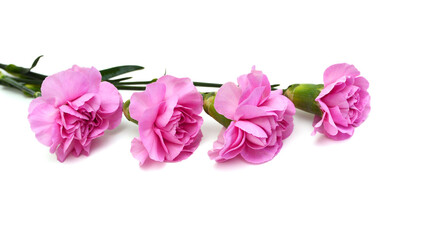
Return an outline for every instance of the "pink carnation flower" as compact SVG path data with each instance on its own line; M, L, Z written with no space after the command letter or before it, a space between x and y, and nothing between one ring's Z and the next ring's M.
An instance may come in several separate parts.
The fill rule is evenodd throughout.
M122 99L117 89L111 84L107 82L101 82L101 73L94 68L82 68L75 65L70 69L58 73L48 77L44 80L41 89L41 96L33 100L30 105L28 118L30 123L31 128L35 133L37 138L41 143L50 147L50 153L56 152L58 160L62 162L72 153L76 156L89 154L92 140L103 135L106 129L113 129L119 125L122 117Z
M328 137L337 140L341 140L346 139L352 136L354 132L354 128L358 126L365 121L370 110L370 97L367 91L369 84L365 78L360 76L360 72L352 65L343 63L330 66L324 73L324 88L315 100L318 102L322 111L322 117L316 115L314 119L314 135L317 131L324 134Z
M129 112L131 117L138 121L139 131L140 137L133 139L131 147L131 153L142 164L149 159L160 162L175 162L183 160L189 157L195 150L198 146L202 137L201 128L203 120L199 115L202 110L203 101L202 96L194 86L190 79L186 78L176 78L168 75L160 78L155 83L149 84L144 92L134 93L130 100Z
M295 113L295 108L292 102L287 98L282 95L282 90L271 91L271 87L267 77L260 71L256 71L254 66L250 74L239 76L238 80L239 86L231 82L224 84L219 90L215 98L214 106L216 111L232 121L227 129L223 129L209 154L210 158L219 162L223 162L235 158L241 158L250 163L262 163L271 160L280 150L283 144L282 140L286 138L292 133L293 127L293 116Z

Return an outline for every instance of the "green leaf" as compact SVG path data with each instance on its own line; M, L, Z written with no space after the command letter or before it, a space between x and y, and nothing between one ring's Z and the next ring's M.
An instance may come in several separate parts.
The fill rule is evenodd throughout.
M109 82L112 83L121 83L119 82L123 81L133 78L131 77L126 77L122 78L114 79L104 80Z
M32 65L30 68L26 68L14 65L15 64L7 64L9 65L0 64L0 67L12 75L22 78L26 78L30 79L41 80L43 81L47 76L42 74L36 73L31 71L37 64L40 59L43 55L41 55L34 60Z
M102 76L102 80L108 80L114 77L131 72L144 69L145 68L140 66L134 65L125 65L123 66L119 66L102 70L100 72Z
M37 65L39 60L40 60L41 57L43 57L43 55L41 55L37 57L33 62L31 66L28 70L28 72L32 70Z

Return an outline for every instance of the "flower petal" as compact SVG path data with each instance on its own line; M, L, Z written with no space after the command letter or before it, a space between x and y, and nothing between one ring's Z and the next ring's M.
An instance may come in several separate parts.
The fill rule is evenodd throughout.
M117 112L118 108L122 108L122 98L119 92L116 87L112 84L108 82L103 82L100 84L100 88L98 94L98 95L101 101L100 110L101 112L106 113L112 113Z
M222 128L218 136L217 140L213 143L213 147L212 150L208 151L208 156L209 154L210 159L214 160L218 162L224 162L228 160L220 156L220 152L221 150L224 146L224 133L226 129L227 128Z
M262 128L255 124L250 121L238 121L234 123L235 126L252 135L259 138L266 138L268 137L266 133Z
M363 77L356 77L354 81L354 85L359 87L363 90L367 90L369 86L369 82Z
M43 82L41 87L42 97L55 98L55 106L61 105L68 101L72 101L86 93L98 93L99 87L101 80L101 75L99 71L93 67L91 68L81 68L75 65L73 68L69 69L47 77Z
M225 117L231 120L234 118L234 115L238 106L240 97L241 97L241 92L240 88L235 85L234 83L230 82L223 84L221 88L219 90L215 98L214 105L216 111L221 114Z
M157 82L165 84L169 88L166 88L166 98L168 99L174 97L178 99L178 103L182 106L187 107L193 109L196 113L200 113L202 110L203 102L203 98L201 94L197 90L189 78L178 78L168 75L166 75L159 78Z
M148 158L148 153L146 149L139 138L134 138L131 143L131 148L130 152L132 153L133 157L139 160L140 165L143 165Z
M341 78L344 77L352 77L354 78L359 76L360 72L352 65L344 63L340 63L342 64L336 64L331 66L326 69L323 76L324 84L326 86L336 82Z
M144 114L146 110L154 106L158 106L164 99L166 90L166 84L156 82L151 84L147 85L146 91L142 92L137 92L133 93L130 99L130 104L129 108L130 116L139 122L147 117Z
M241 154L244 160L251 163L258 164L266 162L272 160L282 146L282 141L278 141L281 142L272 146L268 146L262 149L254 149L248 146L244 147L243 152L242 150Z
M43 144L49 146L58 141L59 137L59 127L57 123L57 119L59 119L60 115L58 109L54 107L54 99L47 99L43 97L40 97L33 100L30 105L28 118L32 131L36 134L36 138Z

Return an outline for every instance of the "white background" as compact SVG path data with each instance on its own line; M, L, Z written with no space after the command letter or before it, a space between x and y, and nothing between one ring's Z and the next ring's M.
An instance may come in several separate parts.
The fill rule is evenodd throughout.
M208 158L207 153L221 128L214 120L204 116L203 139L197 151L187 161L171 164L155 164L142 168L129 152L131 140L138 135L137 127L124 119L120 126L95 142L90 157L69 158L65 163L58 162L48 149L36 140L27 120L27 109L31 100L17 92L0 86L0 239L418 239L430 239L430 194L429 119L430 63L429 6L423 1L161 1L28 1L8 0L1 3L0 62L28 66L40 54L45 54L35 71L50 74L69 68L74 64L101 69L124 64L144 65L146 70L133 74L136 80L148 80L166 73L179 77L189 77L193 80L222 83L235 80L239 75L248 73L253 65L267 74L271 83L281 83L284 88L293 83L322 83L323 70L332 64L343 62L354 64L369 81L372 107L368 120L358 128L351 139L341 142L333 142L320 135L312 137L312 116L298 110L295 118L295 129L276 158L262 165L251 165L240 161L218 164ZM123 92L123 98L128 99L131 92Z

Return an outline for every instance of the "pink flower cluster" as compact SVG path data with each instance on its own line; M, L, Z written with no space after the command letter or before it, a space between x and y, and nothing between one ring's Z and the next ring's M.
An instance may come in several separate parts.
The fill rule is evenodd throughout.
M345 64L336 64L329 67L324 73L324 88L315 100L319 104L323 114L321 117L316 115L313 124L315 129L313 134L315 134L317 131L324 134L328 137L337 140L341 140L349 138L353 135L354 129L362 124L366 119L370 110L370 96L367 90L369 86L368 82L353 65Z
M280 150L283 144L282 140L288 137L291 133L293 129L293 117L295 110L293 103L287 98L282 95L282 90L271 91L271 87L267 77L260 71L256 71L255 66L249 74L240 76L238 79L239 87L231 82L223 85L218 92L215 99L215 107L216 111L232 121L228 127L221 132L217 140L214 144L213 150L209 151L209 156L218 162L223 162L235 158L241 158L250 163L262 163L271 160Z
M93 140L103 135L106 130L113 129L119 125L122 117L122 99L117 89L111 84L107 82L101 82L101 73L94 68L82 68L75 65L70 69L58 73L48 77L44 80L41 89L42 96L34 99L30 105L28 118L30 123L31 128L35 133L37 138L41 143L50 147L50 152L57 154L58 160L63 162L71 152L77 157L81 154L88 155L92 141Z
M107 82L102 82L101 73L94 68L82 68L74 65L72 68L45 78L41 87L41 95L30 103L28 119L31 127L40 142L50 147L50 152L57 154L58 160L62 162L72 153L76 156L89 154L92 141L103 135L106 130L113 129L119 125L122 117L122 98L115 86ZM241 159L247 162L257 164L266 162L274 158L282 148L283 142L293 131L293 117L296 109L290 98L297 103L302 103L293 96L284 97L282 90L272 90L267 76L253 67L251 72L238 78L238 85L230 82L221 86L212 105L217 113L222 115L224 120L230 123L227 128L223 128L209 153L210 158L218 162L223 162L233 159ZM145 91L134 93L130 99L129 116L138 123L139 136L131 141L131 153L142 165L149 160L161 162L177 162L188 158L197 148L202 138L201 127L204 121L200 115L203 107L203 98L190 79L173 77L167 75L148 85ZM347 139L352 136L355 128L365 121L370 110L370 97L367 91L369 83L352 64L336 64L328 68L324 74L324 88L320 91L322 85L304 84L318 90L318 97L304 93L308 100L302 100L317 108L315 114L321 109L322 115L314 118L314 133L319 132L335 140Z
M131 152L136 159L138 159L141 165L149 159L160 162L176 162L188 158L195 150L198 146L202 137L201 128L203 120L199 115L202 110L203 101L202 96L194 86L190 79L186 78L176 78L168 75L160 78L154 83L148 85L146 91L134 93L130 100L130 116L138 122L140 137L136 138L132 141Z

